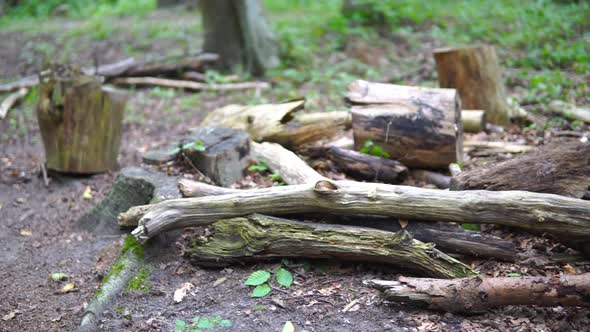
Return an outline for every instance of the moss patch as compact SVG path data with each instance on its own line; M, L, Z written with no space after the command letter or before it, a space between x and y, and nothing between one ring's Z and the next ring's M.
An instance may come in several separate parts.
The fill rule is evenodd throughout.
M145 267L143 267L138 274L129 281L127 288L128 290L145 291L149 291L151 287L150 284L150 272L149 268Z
M129 251L130 251L139 259L143 259L144 255L144 249L142 245L137 242L135 238L131 235L128 235L124 242L123 247L122 245L121 253L122 255Z

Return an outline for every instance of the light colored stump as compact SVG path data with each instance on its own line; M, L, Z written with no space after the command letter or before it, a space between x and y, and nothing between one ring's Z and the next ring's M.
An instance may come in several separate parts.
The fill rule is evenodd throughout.
M439 83L442 88L453 88L457 89L461 97L463 108L468 109L476 109L485 110L487 120L492 123L500 125L507 125L510 121L510 108L506 101L506 96L504 84L502 80L502 71L495 50L494 46L478 46L463 48L448 48L438 49L434 51Z

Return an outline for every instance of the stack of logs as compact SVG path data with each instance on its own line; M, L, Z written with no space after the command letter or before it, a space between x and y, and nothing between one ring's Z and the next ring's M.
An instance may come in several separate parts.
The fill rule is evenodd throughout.
M203 122L203 126L189 137L147 154L143 160L153 163L170 163L181 157L201 165L220 163L225 167L196 167L217 184L226 185L239 176L249 159L263 163L287 185L260 189L232 189L186 179L179 180L178 186L183 198L166 199L155 204L134 206L119 215L119 226L136 228L131 233L141 244L169 230L199 226L212 227L205 237L195 239L185 253L198 264L219 266L239 262L281 257L323 258L388 264L417 275L451 280L400 277L397 281L369 280L367 285L383 290L388 300L424 304L430 308L455 312L477 312L504 305L518 304L590 306L590 276L499 278L482 278L469 266L454 257L473 256L510 261L518 259L518 252L512 242L487 234L465 230L456 224L496 224L544 234L587 253L590 233L590 202L582 199L590 183L590 144L578 142L546 146L508 161L461 173L452 178L435 172L463 160L465 118L478 118L479 128L485 128L484 115L495 124L507 120L496 112L506 112L502 103L488 104L483 112L463 111L461 101L466 87L424 88L356 81L350 87L346 97L351 106L351 112L301 113L305 100L254 106L230 105L212 112ZM291 150L327 159L352 178L371 181L332 180L321 175ZM426 179L440 188L451 187L451 191L397 185L409 176ZM485 48L472 50L475 64L495 60L495 55ZM453 79L445 80L450 85L464 77L498 74L490 67L492 74L470 68ZM351 127L353 140L333 140ZM501 88L483 98L501 98ZM372 155L353 151L372 148Z

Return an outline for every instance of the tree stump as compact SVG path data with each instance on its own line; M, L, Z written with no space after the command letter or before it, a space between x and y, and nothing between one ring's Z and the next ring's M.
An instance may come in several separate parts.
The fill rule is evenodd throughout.
M479 109L485 111L487 120L492 123L500 125L507 125L510 121L510 110L506 98L505 89L502 79L501 68L493 46L479 46L464 48L449 48L439 49L434 51L439 83L442 88L453 88L458 89L464 109Z
M462 162L463 158L463 128L461 118L461 102L455 89L434 89L375 83L359 80L351 84L348 89L347 98L350 102L357 105L352 107L352 126L354 134L355 149L361 149L367 141L371 141L392 157L409 167L432 169L447 168L449 163Z
M84 174L93 174L115 169L117 165L117 160L122 132L122 123L126 100L126 95L119 91L102 86L102 78L98 76L92 76L82 75L78 67L55 65L40 74L40 89L37 110L38 120L46 154L47 168L60 172Z

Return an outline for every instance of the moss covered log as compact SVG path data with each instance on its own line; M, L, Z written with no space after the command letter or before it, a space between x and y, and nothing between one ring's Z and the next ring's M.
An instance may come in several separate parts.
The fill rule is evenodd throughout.
M214 223L212 235L205 238L195 238L191 248L187 250L187 254L200 264L223 265L250 260L256 261L266 258L300 257L324 259L334 259L395 265L403 270L409 270L419 275L448 278L477 275L470 267L435 249L433 244L426 244L412 238L409 233L402 231L396 233L360 227L306 223L258 215L251 215L246 217L221 220Z

